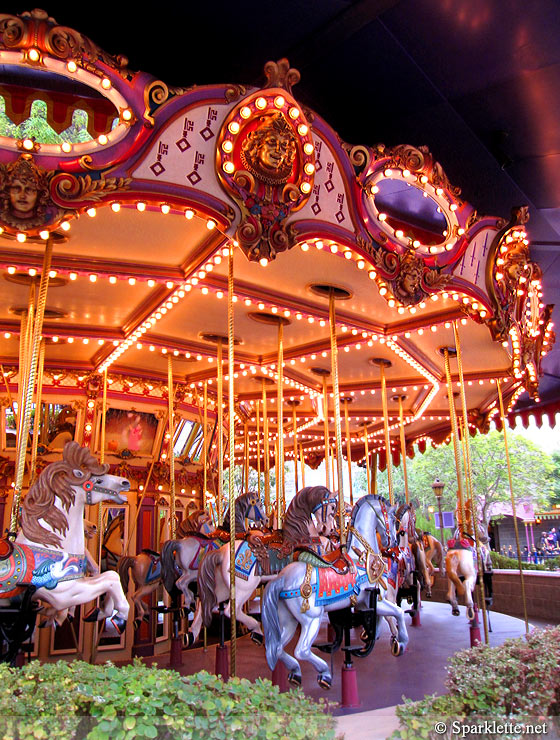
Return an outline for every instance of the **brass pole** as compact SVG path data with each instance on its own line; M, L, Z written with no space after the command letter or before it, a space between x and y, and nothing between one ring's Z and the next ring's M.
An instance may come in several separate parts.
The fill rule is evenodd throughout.
M299 488L298 473L298 456L297 433L297 423L296 406L294 402L293 409L293 439L294 461L294 469L295 491L297 493Z
M46 244L37 303L37 307L30 350L29 372L24 391L25 398L22 397L22 408L20 414L21 434L16 452L15 469L15 482L10 527L10 534L16 533L19 507L22 492L27 442L29 431L32 398L35 381L39 348L42 330L51 263L53 243L50 237Z
M346 447L348 467L349 485L350 503L353 507L353 495L352 474L351 463L352 465L351 452L351 443L349 423L348 406L348 401L345 397L344 401L345 421Z
M456 469L458 487L457 491L459 514L460 521L459 526L459 537L461 537L465 524L465 516L463 492L463 486L459 453L458 446L458 434L457 421L453 393L452 381L450 372L449 349L444 346L444 360L447 388L450 417L452 431L454 454Z
M0 372L1 372L10 407L14 418L14 422L16 427L16 432L17 434L18 422L18 414L16 411L11 393L4 369L3 365L0 363Z
M223 495L224 473L223 450L223 380L222 339L220 336L217 341L217 379L218 429L218 496L217 506L218 522L220 528L223 522ZM233 460L229 463L233 465Z
M45 354L45 339L43 338L40 345L36 392L35 399L35 412L33 433L31 459L29 474L29 486L33 483L35 479L39 434L39 430L41 423L41 403L43 383L43 378Z
M278 322L278 373L277 406L278 450L278 464L276 473L277 495L276 493L277 502L279 529L281 529L284 516L284 441L283 418L283 321Z
M398 397L399 409L400 440L401 448L401 454L403 470L405 492L406 504L409 504L409 494L407 470L406 453L406 445L404 424L403 405L403 396L399 395Z
M386 455L386 462L388 481L388 485L390 504L394 504L393 482L392 475L392 457L391 452L389 428L388 411L386 390L385 367L385 361L381 360L380 362L381 382L381 387L384 427L384 431Z
M173 378L172 356L168 352L168 417L169 441L168 451L169 459L170 491L170 535L171 539L175 539L176 527L176 497L175 474L174 441L174 432L175 428L174 417L174 401Z
M521 592L523 604L526 633L529 634L529 625L528 620L526 598L523 569L522 570L521 552L517 520L515 515L516 509L512 480L511 468L506 428L506 423L501 385L499 378L497 378L497 385L500 409L500 414L503 431L505 454L508 471L508 478L510 491L514 526L517 550L517 555L520 578Z
M203 463L203 483L202 506L203 510L206 510L207 481L208 453L207 425L208 421L208 385L207 381L204 381L203 392L203 451L202 455Z
M367 424L364 424L364 435L365 455L366 469L367 489L367 493L370 494L372 493L371 487L370 468L369 451L367 429Z
M378 461L378 457L377 453L372 452L371 479L371 488L372 494L377 495L377 481Z
M230 572L230 592L231 654L230 658L231 666L231 676L236 677L236 594L235 571L235 500L234 477L235 445L235 426L234 369L234 312L233 245L230 243L228 261L228 391L229 413L229 494L230 528L229 540Z
M305 488L305 464L303 446L304 445L300 444L299 449L300 456L301 470L302 484L302 488Z
M19 364L18 369L18 410L16 440L16 448L19 448L19 442L22 432L23 416L23 410L25 402L25 390L27 386L33 327L34 315L36 308L36 282L34 279L30 287L27 311L21 315L20 330Z
M248 423L244 423L244 483L245 485L244 492L249 492L249 448L248 427Z
M329 452L330 447L329 438L329 426L328 403L327 382L326 375L323 375L323 402L324 424L324 446L325 450L324 454L325 458L325 466L326 486L329 490L331 487L330 475Z
M336 449L338 495L339 511L340 540L341 546L346 544L344 513L345 509L343 472L342 463L342 441L339 386L338 367L338 351L336 335L336 326L335 297L334 290L331 290L329 297L330 347L331 345L331 369L333 380L334 412Z
M270 515L270 460L269 437L269 433L267 409L266 380L263 377L262 382L262 393L263 415L263 428L264 468L265 504L265 508L267 515Z
M259 499L261 498L261 462L260 458L261 454L260 435L260 415L259 400L257 399L255 404L256 410L256 446L257 468L257 478L258 482L257 487L257 491Z

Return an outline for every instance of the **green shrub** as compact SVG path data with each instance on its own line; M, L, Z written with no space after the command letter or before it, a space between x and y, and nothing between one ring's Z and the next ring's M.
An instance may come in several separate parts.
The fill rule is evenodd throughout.
M300 689L282 695L268 680L258 679L254 682L236 678L224 683L218 678L205 672L183 677L175 671L150 668L138 661L126 667L117 667L111 664L93 666L83 662L61 662L47 664L31 663L18 670L0 664L0 699L3 710L0 719L0 736L5 740L134 740L138 738L157 738L161 740L244 740L251 738L266 740L306 740L334 737L334 719L325 711L326 707L307 698Z
M519 566L517 559L505 556L493 551L490 552L493 567L499 569L511 569L518 570ZM549 559L544 563L538 564L522 561L522 569L525 570L552 571L560 569L560 556Z
M449 693L439 697L429 695L420 701L413 702L408 700L396 710L401 728L393 733L392 740L410 740L418 738L441 738L454 737L450 732L438 733L434 727L439 720L451 719L472 723L478 718L495 718L499 720L515 718L519 721L541 719L560 714L560 627L541 630L535 630L526 637L506 640L501 646L493 647L482 645L456 653L448 662L448 676L446 683ZM501 733L501 737L518 737L518 735Z

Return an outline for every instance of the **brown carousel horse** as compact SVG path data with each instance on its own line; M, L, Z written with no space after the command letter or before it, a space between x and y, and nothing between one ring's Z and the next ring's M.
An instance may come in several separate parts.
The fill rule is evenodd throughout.
M435 566L439 567L442 575L444 574L444 567L445 563L443 547L440 541L430 533L425 531L421 534L424 550L428 578L431 588L435 581Z
M147 620L149 616L149 608L143 599L153 593L163 581L161 560L159 553L149 549L143 549L137 556L123 556L119 558L116 567L124 592L128 594L130 576L136 587L131 597L135 607L135 628L139 626L140 620ZM192 535L206 533L212 531L211 516L204 510L196 509L189 514L180 524L177 531L178 537L188 537Z

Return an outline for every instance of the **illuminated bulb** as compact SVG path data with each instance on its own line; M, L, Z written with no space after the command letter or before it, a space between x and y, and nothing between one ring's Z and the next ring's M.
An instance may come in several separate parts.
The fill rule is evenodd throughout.
M89 280L93 283L97 281L97 275L95 274L90 274L89 276Z
M310 155L312 154L314 149L313 144L309 143L306 143L303 148L304 148L304 153L308 155Z
M49 238L49 232L46 230L42 230L40 233L40 235L41 239L46 240Z
M379 220L383 222L384 221L387 219L387 214L383 213L379 213L378 218Z
M61 228L65 231L69 231L71 227L70 222L68 221L63 221L61 224Z
M71 152L72 148L72 144L69 142L64 142L61 144L61 148L63 152L67 153Z
M16 271L16 268L14 266L10 266L9 268L8 266L8 273L14 275Z
M301 250L305 252L309 250L309 246L308 244L304 242L304 243L300 245Z
M255 102L255 107L260 110L264 110L266 108L267 102L265 98L263 97L258 97Z
M385 169L383 174L384 174L385 177L390 177L394 174L393 173L392 169L388 168L386 169Z
M128 280L129 285L133 286L136 282L136 278L132 277L131 276Z
M170 211L170 206L167 204L162 204L161 206L161 210L162 214L167 215Z
M450 205L450 210L453 211L457 210L457 205L454 203Z
M404 235L403 231L399 229L395 231L395 236L398 238L402 238Z
M77 66L75 62L73 61L69 61L67 64L67 70L72 73L76 72L77 68Z
M336 244L331 244L330 249L331 253L336 253L338 252L338 248Z
M301 136L305 136L308 132L308 128L307 125L303 124L300 124L298 127L298 132Z
M117 277L115 276L109 276L109 282L112 284L116 284L117 282Z
M306 194L310 192L311 190L311 184L308 182L302 182L300 186L300 190L304 193Z
M285 98L282 96L277 96L274 100L274 105L278 108L282 108L285 104Z
M214 220L210 219L208 219L206 225L208 229L208 230L212 230L216 227L216 223Z
M76 280L78 276L77 273L73 272L69 273L69 279L73 281Z
M259 260L260 265L264 267L265 266L268 264L268 259L264 257Z
M228 174L232 174L235 170L235 166L233 162L229 161L223 163L223 170Z
M192 210L188 209L185 212L185 217L187 220L191 220L194 216L194 212Z
M31 61L36 62L40 59L40 54L38 50L34 48L31 48L28 53L28 57Z
M100 145L106 145L108 142L108 138L105 134L101 134L98 138L98 141Z
M111 208L115 213L119 212L121 207L120 203L116 203L116 202L111 204Z
M32 139L28 138L27 138L23 140L22 144L23 148L29 151L33 150L34 146L34 143Z
M426 175L422 175L424 176L421 176L420 181L422 184L426 184L428 181L428 177Z
M370 270L368 273L368 277L372 280L373 280L376 278L377 274L374 270ZM382 295L386 293L386 288L382 294Z
M365 266L365 262L363 259L359 259L358 261L357 259L356 265L360 270L364 268Z
M304 170L306 174L311 175L314 173L315 169L315 168L314 164L310 163L308 163L304 166Z
M106 90L110 89L111 85L111 83L110 79L106 78L103 78L101 82L101 86Z
M25 234L20 232L20 233L17 234L16 238L18 242L22 243L26 241L26 236Z
M122 116L123 120L128 121L132 120L132 111L127 108L122 111Z
M67 340L68 343L71 344L74 342L74 338L72 337L68 337Z
M298 108L294 107L292 107L291 109L290 107L289 114L290 118L295 119L300 115L300 112Z
M49 277L51 278L55 278L57 274L57 271L55 270L50 270L49 273Z

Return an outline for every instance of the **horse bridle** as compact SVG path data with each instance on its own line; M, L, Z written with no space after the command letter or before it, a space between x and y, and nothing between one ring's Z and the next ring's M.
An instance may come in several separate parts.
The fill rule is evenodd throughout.
M332 497L330 498L324 499L320 502L313 508L311 513L314 514L320 509L321 511L321 521L323 522L328 510L328 506L331 504L335 504L337 501L336 497Z
M90 476L84 482L80 484L86 495L86 505L93 505L92 496L93 492L97 492L107 494L110 496L115 494L114 490L100 485L94 482ZM76 478L80 478L84 475L83 471L77 469L73 470L73 474Z

